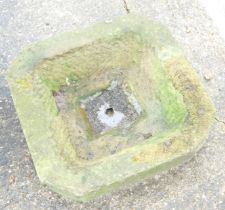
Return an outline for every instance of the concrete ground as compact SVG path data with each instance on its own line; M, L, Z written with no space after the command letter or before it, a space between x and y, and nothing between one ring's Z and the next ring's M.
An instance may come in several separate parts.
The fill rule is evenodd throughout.
M109 20L116 16L125 15L126 11L123 0L100 0L96 1L86 0L50 0L46 1L34 0L0 0L0 209L15 210L49 210L94 209L188 209L194 210L199 209L203 210L225 209L225 76L225 44L201 4L196 0L126 0L130 12L137 12L159 21L168 27L174 36L183 48L186 55L199 75L200 79L204 84L215 104L217 111L214 125L207 142L201 150L188 162L183 165L145 180L138 184L129 186L125 189L109 194L87 203L81 203L67 200L41 185L36 174L23 133L20 126L5 78L6 70L10 61L15 57L24 45L35 40L43 39L62 32L73 30L80 27L85 27L99 21Z

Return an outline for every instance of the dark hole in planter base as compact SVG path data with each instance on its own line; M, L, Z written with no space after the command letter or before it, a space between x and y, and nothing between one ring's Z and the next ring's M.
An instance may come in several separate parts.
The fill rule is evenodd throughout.
M113 116L114 113L114 109L112 108L107 108L105 112L105 114L109 116Z

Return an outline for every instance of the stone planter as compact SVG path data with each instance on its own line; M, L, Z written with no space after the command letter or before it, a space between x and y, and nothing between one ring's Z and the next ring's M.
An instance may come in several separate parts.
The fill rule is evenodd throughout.
M25 48L11 65L8 72L8 80L14 102L34 163L38 175L42 183L46 184L58 193L71 198L85 201L112 190L132 181L137 181L145 177L170 167L190 158L203 144L208 134L214 115L214 108L211 101L197 77L195 72L168 31L161 25L136 15L129 15L115 19L109 23L101 23L89 28L78 31L63 34L53 38L35 43Z

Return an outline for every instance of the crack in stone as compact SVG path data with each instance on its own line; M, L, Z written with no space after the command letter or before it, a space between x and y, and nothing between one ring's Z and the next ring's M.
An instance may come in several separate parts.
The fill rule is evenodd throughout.
M225 125L225 121L219 119L215 117L215 119L216 121L221 123Z
M127 1L125 0L123 0L124 7L128 15L130 13L130 9L128 7Z

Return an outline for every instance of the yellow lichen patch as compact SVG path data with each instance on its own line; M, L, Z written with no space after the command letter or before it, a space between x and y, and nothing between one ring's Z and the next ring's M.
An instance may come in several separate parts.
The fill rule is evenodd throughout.
M184 57L179 57L172 59L168 60L165 64L166 69L173 83L177 90L178 90L182 93L188 112L188 125L195 131L196 135L201 135L208 131L208 129L212 122L215 111L215 109L211 100L204 89L202 85L199 83L197 75L191 66L188 62Z
M30 79L17 79L16 82L21 88L31 88L32 87L32 83Z
M165 162L180 156L185 153L189 152L189 148L187 146L186 142L182 141L179 139L171 139L164 142L153 145L149 145L147 149L143 150L142 152L137 155L133 156L133 161L143 162L147 162L150 164L157 165L161 163Z

